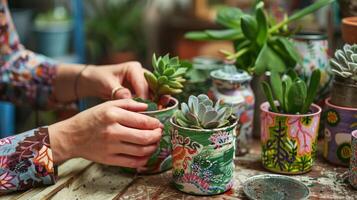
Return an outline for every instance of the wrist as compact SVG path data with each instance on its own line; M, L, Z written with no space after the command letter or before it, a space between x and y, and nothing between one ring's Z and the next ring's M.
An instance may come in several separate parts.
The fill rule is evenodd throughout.
M78 81L76 87L77 93L79 98L89 97L93 97L96 96L95 91L93 88L95 85L95 80L93 77L95 66L91 65L85 66L86 68L81 73L78 78Z
M74 148L76 147L71 138L71 134L73 136L72 130L76 130L71 128L69 124L68 120L65 120L48 126L49 135L50 139L50 144L53 156L53 163L57 165L62 163L72 158L76 157L75 152L76 152Z

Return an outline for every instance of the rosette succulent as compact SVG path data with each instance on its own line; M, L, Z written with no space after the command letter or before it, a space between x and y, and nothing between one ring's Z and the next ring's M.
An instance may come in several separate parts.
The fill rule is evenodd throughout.
M168 54L162 57L161 56L157 58L154 53L152 60L152 65L154 70L153 73L149 72L145 72L145 77L148 83L153 96L152 100L157 103L162 95L172 95L177 94L182 92L183 84L186 80L182 77L186 72L190 64L187 62L180 61L178 57L170 58Z
M350 78L355 81L357 81L357 44L349 45L350 44L345 44L342 50L340 49L335 52L334 58L332 58L330 62L331 64L332 70L335 74L336 75L347 79Z
M192 95L189 98L188 103L181 103L181 110L178 110L175 114L174 120L176 124L187 128L202 129L211 129L223 127L229 124L231 118L233 118L232 112L232 108L228 106L222 104L219 100L215 104L205 95L202 94L196 97Z

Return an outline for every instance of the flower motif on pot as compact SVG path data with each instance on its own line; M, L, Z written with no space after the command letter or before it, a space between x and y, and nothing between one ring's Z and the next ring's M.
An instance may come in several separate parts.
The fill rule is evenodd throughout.
M173 151L172 149L173 162L173 166L176 168L182 168L186 171L189 165L191 164L192 160L192 156L197 154L201 148L201 145L198 143L193 141L188 137L184 137L180 135L178 135L178 130L173 129L172 134L172 140L171 138L172 145Z
M233 141L233 139L228 132L220 131L218 131L210 136L209 139L216 150L227 144L231 144Z
M326 114L326 119L327 123L331 126L335 126L339 123L340 119L340 117L338 113L339 112L334 111L336 110L331 109L327 111Z
M272 126L273 126L274 122L274 117L265 112L261 112L261 119L262 123L261 130L261 139L264 143L265 142L268 140L269 134L269 127Z

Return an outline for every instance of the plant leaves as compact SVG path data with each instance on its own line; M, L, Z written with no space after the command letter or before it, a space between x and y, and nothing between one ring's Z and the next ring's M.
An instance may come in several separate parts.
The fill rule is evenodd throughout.
M317 69L313 71L311 76L309 86L307 92L307 96L305 101L303 107L300 112L302 114L304 114L308 112L310 107L316 96L317 92L319 88L321 76L321 73L319 69Z
M293 45L295 44L288 39L284 37L278 37L277 40L284 49L287 54L298 63L301 64L302 64L302 59L295 46ZM296 66L294 65L292 66L287 66L293 68Z
M272 91L268 83L264 81L260 84L262 84L262 88L269 103L272 111L278 113L278 110L274 102L274 100L273 96Z
M285 71L285 67L284 63L278 55L266 44L265 44L259 53L255 63L255 73L258 75L263 75L267 68L271 71L281 72Z
M205 31L191 31L193 32L189 32L184 35L184 36L186 39L195 40L215 40L209 36Z
M284 98L283 94L282 83L281 78L279 73L275 72L271 72L270 78L270 82L273 92L274 97L279 101L279 105L283 106L283 98Z
M257 37L256 41L259 46L263 46L266 42L268 37L268 24L266 16L262 7L261 7L256 10L256 20L258 23L258 30ZM263 3L264 2L260 2L259 4Z
M287 96L288 94L287 102L289 110L287 112L291 114L296 114L300 112L302 108L306 98L307 92L306 93L307 90L305 82L300 79L296 79L292 84L289 90Z
M244 14L239 8L231 7L224 7L219 9L217 14L216 21L219 24L225 27L231 28L234 29L240 29L240 19L243 14Z
M243 15L241 18L241 28L244 35L244 36L252 41L255 41L257 34L258 28L256 19L249 15Z
M240 30L232 29L227 29L225 30L207 30L205 31L207 35L213 39L218 40L233 40L237 39L242 38L244 37L241 31Z

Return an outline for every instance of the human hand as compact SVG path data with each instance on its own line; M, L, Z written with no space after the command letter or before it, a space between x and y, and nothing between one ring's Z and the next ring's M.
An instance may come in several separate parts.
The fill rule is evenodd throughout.
M139 62L127 62L120 64L113 65L93 66L89 66L81 75L78 86L78 93L83 93L78 96L94 96L99 97L105 99L110 99L113 89L120 87L124 87L116 92L114 98L115 99L131 98L134 92L139 97L146 99L149 97L149 88L146 80L144 76L144 69Z
M54 163L59 164L69 159L77 157L81 157L101 163L111 165L135 168L139 168L145 166L151 154L155 152L162 135L162 130L163 126L157 119L135 112L146 110L147 106L146 104L136 102L132 100L127 99L119 100L109 101L84 111L69 119L49 126L49 131L51 147L53 154Z

